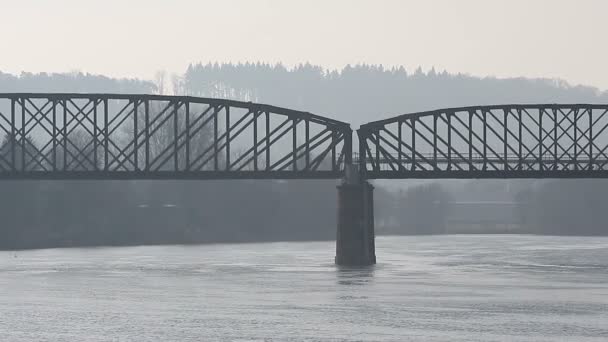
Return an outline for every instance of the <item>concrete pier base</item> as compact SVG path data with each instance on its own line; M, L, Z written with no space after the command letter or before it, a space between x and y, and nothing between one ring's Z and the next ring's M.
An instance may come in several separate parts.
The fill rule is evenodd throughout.
M352 266L363 266L376 264L375 247L374 218L373 193L373 186L366 181L354 183L344 183L338 186L338 218L335 262L337 265Z

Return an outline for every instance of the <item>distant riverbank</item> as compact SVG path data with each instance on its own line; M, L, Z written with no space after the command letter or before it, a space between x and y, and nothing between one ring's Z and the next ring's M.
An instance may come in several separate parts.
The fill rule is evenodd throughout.
M280 242L331 242L335 241L335 237L325 237L302 239L290 239L286 238L276 239L261 239L257 240L249 239L241 239L236 237L223 239L198 241L170 240L163 242L155 242L143 243L139 242L107 243L79 243L68 241L64 241L60 243L40 243L21 246L0 246L0 251L17 251L43 249L70 248L127 247L156 246L162 246L181 245L185 246L202 245L233 244L277 243ZM471 230L465 231L434 234L413 234L377 231L376 236L389 237L441 236L476 235L482 236L487 235L522 235L539 236L588 237L592 236L603 237L607 235L555 234L540 234L529 232L520 232L513 230L502 231L498 230L486 231L488 232L480 231Z

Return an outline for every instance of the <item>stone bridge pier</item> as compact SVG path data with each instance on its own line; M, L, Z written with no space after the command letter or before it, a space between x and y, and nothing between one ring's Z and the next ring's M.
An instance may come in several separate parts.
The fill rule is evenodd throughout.
M365 180L362 180L357 169L354 165L347 165L345 172L345 177L337 188L338 190L338 212L335 262L337 265L350 266L364 266L376 264L375 247L373 188L373 186Z

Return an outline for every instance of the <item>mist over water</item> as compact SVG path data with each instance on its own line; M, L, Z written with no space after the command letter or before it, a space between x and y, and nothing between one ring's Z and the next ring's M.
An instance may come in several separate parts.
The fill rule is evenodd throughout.
M409 237L386 236L377 238L378 266L360 269L338 268L333 264L334 242L315 242L65 249L0 252L0 336L6 341L381 341L606 341L608 335L608 238L507 235L449 235Z

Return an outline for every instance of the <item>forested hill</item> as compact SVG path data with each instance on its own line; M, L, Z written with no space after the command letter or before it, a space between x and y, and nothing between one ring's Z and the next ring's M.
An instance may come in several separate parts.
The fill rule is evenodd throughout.
M25 72L18 75L14 75L0 72L0 93L17 92L64 92L87 93L154 93L157 88L153 82L135 79L117 79L99 75L86 74L77 72L69 73L31 73Z
M388 68L370 65L347 66L340 70L329 70L309 64L288 68L284 66L258 63L234 64L215 64L191 64L184 75L181 89L187 93L200 96L242 99L266 103L314 112L352 123L354 127L366 122L406 113L448 107L491 104L534 103L608 103L608 92L601 93L598 89L584 86L572 86L560 80L518 78L502 79L488 77L482 78L461 74L453 74L431 70L425 73L420 69L411 71L400 68Z
M347 66L339 70L331 70L308 64L287 68L280 64L249 63L239 64L199 64L191 64L183 75L163 75L154 81L134 79L119 79L77 72L69 73L23 73L16 75L0 72L0 92L31 92L152 93L187 94L197 96L227 98L265 103L313 112L352 123L354 127L366 122L405 113L440 108L472 105L522 103L608 103L608 93L592 87L571 85L561 80L516 78L502 79L488 77L482 78L461 74L443 72L415 70L368 65Z

